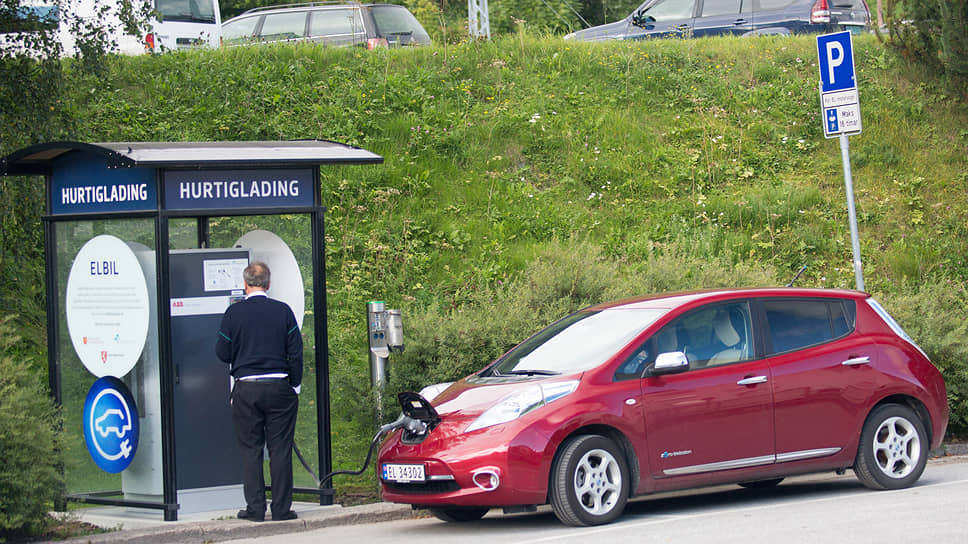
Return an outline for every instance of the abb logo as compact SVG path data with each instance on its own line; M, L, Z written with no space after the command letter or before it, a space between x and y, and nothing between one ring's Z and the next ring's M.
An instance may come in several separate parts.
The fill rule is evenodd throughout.
M184 301L173 301L172 303L172 307L175 308L179 308L184 307Z

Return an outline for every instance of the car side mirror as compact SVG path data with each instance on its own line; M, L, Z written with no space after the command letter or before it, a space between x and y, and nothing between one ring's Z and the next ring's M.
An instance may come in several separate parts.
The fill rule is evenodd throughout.
M651 370L651 376L657 376L675 374L687 371L689 368L689 362L685 354L680 351L675 352L668 352L659 354Z
M633 14L631 21L634 26L643 27L643 28L648 24L654 23L656 21L655 18L650 15L647 15L644 10L642 10Z

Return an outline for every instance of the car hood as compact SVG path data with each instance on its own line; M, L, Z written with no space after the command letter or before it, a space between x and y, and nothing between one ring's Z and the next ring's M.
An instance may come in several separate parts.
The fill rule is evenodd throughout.
M620 40L626 39L629 33L630 25L629 18L577 31L566 35L564 39L570 39L582 41L597 41Z
M485 378L474 376L462 379L449 387L439 395L433 399L432 403L440 416L445 419L458 418L475 418L494 406L509 395L529 387L576 379L574 375L570 377L557 376L544 378L505 377L501 378Z

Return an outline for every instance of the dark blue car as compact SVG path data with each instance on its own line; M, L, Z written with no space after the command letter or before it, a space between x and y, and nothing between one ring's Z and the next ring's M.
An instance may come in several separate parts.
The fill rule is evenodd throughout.
M870 22L870 12L864 0L647 0L628 17L618 21L570 33L564 38L587 41L638 39L653 37L695 37L709 35L788 35L796 33L826 33L846 30L861 32Z

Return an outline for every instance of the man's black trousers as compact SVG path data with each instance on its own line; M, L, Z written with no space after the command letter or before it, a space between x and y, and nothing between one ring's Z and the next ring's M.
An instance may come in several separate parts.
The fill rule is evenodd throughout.
M298 396L286 379L262 379L258 380L236 380L232 394L233 422L241 453L244 490L247 509L257 515L265 513L266 499L263 471L263 446L268 447L272 493L271 513L274 518L279 518L291 510L293 483L292 458L293 441L298 409Z

